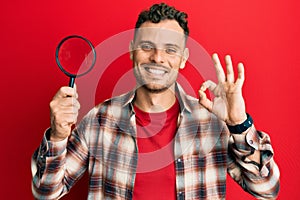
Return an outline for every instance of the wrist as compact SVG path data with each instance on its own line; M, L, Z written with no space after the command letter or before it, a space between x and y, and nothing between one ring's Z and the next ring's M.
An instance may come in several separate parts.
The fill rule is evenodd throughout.
M253 125L253 120L251 116L247 113L246 114L246 119L242 121L244 122L239 123L235 124L237 123L232 124L227 123L227 126L230 132L231 133L235 133L240 134L247 130L249 128Z
M232 117L225 121L227 125L233 126L241 124L246 120L248 116L247 117L247 113L243 113L245 114L234 115L234 117Z
M54 131L51 127L49 131L48 130L46 136L47 140L54 142L64 141L63 140L67 138L65 137L59 137L55 130Z

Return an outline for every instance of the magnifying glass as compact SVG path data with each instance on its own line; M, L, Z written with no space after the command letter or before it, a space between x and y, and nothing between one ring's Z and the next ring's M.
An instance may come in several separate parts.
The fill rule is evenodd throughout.
M96 52L91 42L87 39L81 36L76 35L72 35L64 38L58 45L56 49L56 62L61 71L70 78L69 83L69 87L74 87L75 78L82 76L86 74L91 71L95 64L96 60Z

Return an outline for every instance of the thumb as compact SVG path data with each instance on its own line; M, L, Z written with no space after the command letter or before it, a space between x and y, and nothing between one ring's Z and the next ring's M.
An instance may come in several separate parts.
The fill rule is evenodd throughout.
M77 86L76 83L74 83L74 87L73 87L76 93L77 90Z
M77 87L76 83L74 83L74 88L73 86L74 90L75 98L78 98Z

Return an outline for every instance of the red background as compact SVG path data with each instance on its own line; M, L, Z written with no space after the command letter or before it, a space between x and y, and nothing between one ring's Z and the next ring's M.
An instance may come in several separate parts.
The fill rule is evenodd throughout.
M59 87L66 84L68 80L57 68L54 57L55 48L59 41L67 35L76 34L84 35L96 45L110 37L123 31L133 28L138 12L157 1L135 0L98 1L94 0L77 1L65 0L38 1L34 0L12 0L0 2L0 34L1 98L1 138L0 142L1 154L1 199L32 199L30 161L31 155L40 142L43 132L49 125L49 102ZM231 54L235 63L242 60L246 67L246 81L244 89L248 112L252 114L257 128L270 133L275 153L275 158L281 171L281 188L279 199L300 199L299 182L299 154L300 132L298 127L300 110L299 103L299 68L300 64L299 51L300 18L299 3L295 0L284 1L274 0L255 0L251 1L229 0L169 0L165 1L189 13L189 24L191 31L191 37L199 42L209 53L218 52L221 56ZM108 70L107 74L112 78L104 78L107 87L99 87L96 98L97 102L109 97L113 86L116 80L115 74L121 73L132 67L129 60L125 54L119 60L111 64L111 68L119 66L120 60L125 62L120 70ZM227 190L227 199L254 199L243 191L229 178ZM83 178L65 199L86 199L86 182ZM186 69L185 74L192 76L192 70ZM195 89L202 83L193 81Z

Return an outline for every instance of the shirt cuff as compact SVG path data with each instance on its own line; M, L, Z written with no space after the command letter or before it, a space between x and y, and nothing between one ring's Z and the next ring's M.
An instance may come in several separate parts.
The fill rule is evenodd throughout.
M45 132L40 147L39 154L47 157L51 157L58 156L65 152L66 150L68 139L68 138L63 139L65 140L55 142L53 141L48 140L51 129L49 127Z
M250 168L249 169L254 167L258 169L259 173L264 176L266 176L269 172L267 166L273 156L273 150L271 145L270 138L266 133L259 131L256 130L254 125L252 125L248 130L241 134L232 134L234 146L233 150L238 158L242 161L244 166L248 165ZM255 150L260 151L260 164L256 163L247 157L253 154ZM251 167L249 165L253 165ZM256 167L253 166L256 165Z
M273 157L274 152L272 147L269 135L263 132L259 131L257 131L254 127L253 131L250 131L246 136L246 140L249 145L256 150L260 151L260 175L265 176L267 176L269 173L268 165ZM245 158L245 162L248 162L249 160L246 156Z

